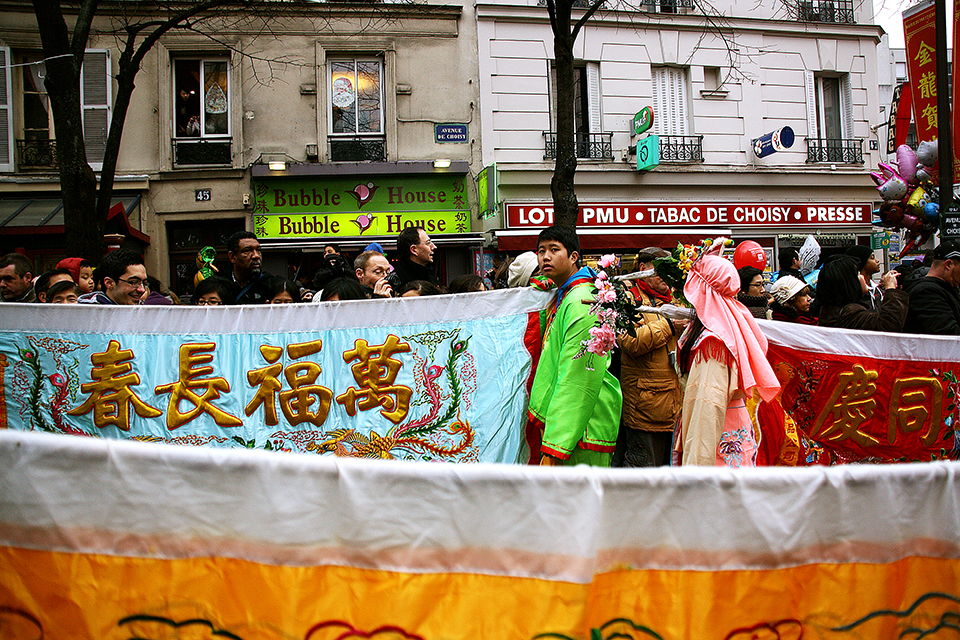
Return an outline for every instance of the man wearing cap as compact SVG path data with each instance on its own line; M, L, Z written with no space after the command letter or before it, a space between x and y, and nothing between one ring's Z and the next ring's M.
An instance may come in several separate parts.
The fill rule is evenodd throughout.
M873 310L878 310L882 299L882 290L873 280L873 276L881 271L881 267L874 253L869 247L862 245L855 245L846 249L845 254L854 258L858 261L859 272L863 276L868 288L868 291L864 299L865 306Z
M913 282L909 289L910 298L904 332L918 334L951 335L960 335L960 297L956 288L960 283L960 241L952 240L940 244L934 251L933 262L927 275Z
M622 420L614 460L614 466L633 467L648 467L669 465L674 428L681 409L682 391L672 360L676 347L676 333L672 322L664 316L654 313L642 313L635 327L635 335L623 334L616 339L621 351L620 385L623 396ZM634 281L630 291L638 305L656 307L672 302L670 287L658 276L654 275ZM655 247L649 247L639 252L634 270L645 271L652 269L654 258L669 256L668 251Z

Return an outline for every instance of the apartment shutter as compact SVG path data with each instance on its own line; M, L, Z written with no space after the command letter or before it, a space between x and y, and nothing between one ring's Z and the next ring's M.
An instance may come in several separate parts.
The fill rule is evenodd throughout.
M853 131L853 107L852 94L851 77L849 73L842 77L841 83L843 120L842 124L843 134L843 138L850 139L854 138Z
M12 172L14 168L14 140L11 104L12 100L11 81L10 47L0 47L0 172Z
M84 60L81 72L81 101L82 105L84 141L88 162L94 170L101 170L110 120L111 101L110 50L85 50Z
M819 138L819 133L817 123L818 108L816 94L816 79L813 71L805 71L804 74L808 128L807 136L811 138Z
M602 122L600 84L599 63L591 62L586 65L589 108L589 133L598 133L602 132Z
M670 135L683 136L688 135L688 113L686 83L686 70L681 68L663 67L654 67L652 71L653 83L654 110L655 114L654 122L656 132L661 135Z

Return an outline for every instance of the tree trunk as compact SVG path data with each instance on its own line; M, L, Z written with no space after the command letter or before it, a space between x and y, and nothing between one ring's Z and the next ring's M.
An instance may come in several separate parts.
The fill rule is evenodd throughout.
M556 23L554 31L554 45L556 64L556 80L557 84L556 99L557 128L556 135L556 160L554 174L551 181L551 190L554 206L554 221L557 225L576 228L579 208L574 186L574 179L577 167L575 140L574 96L574 64L573 47L575 38L571 32L571 0L559 0L556 9Z
M68 256L85 258L95 263L99 262L103 254L103 236L105 221L97 218L95 209L97 182L96 177L86 160L80 92L80 77L83 58L83 46L73 47L58 3L47 0L34 0L34 7L38 16L46 16L38 22L46 65L45 88L48 94L55 122L57 155L64 215L66 252Z

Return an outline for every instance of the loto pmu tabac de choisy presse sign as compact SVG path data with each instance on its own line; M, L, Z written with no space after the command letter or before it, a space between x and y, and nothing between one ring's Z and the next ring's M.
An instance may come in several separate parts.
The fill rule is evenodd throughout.
M339 236L363 236L396 235L405 227L421 226L430 234L465 233L470 231L469 201L464 175L392 176L356 176L330 179L313 177L272 178L253 181L255 234L266 240Z

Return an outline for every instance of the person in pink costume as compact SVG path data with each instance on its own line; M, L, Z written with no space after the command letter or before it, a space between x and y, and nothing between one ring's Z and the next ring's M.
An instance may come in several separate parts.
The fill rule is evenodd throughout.
M692 266L684 287L684 295L696 309L697 317L680 339L679 360L682 373L688 374L676 447L682 451L682 465L724 465L734 467L754 466L758 442L745 402L756 390L762 399L770 400L780 391L780 384L766 358L767 341L750 312L736 297L740 289L740 279L734 265L725 258L707 253Z

